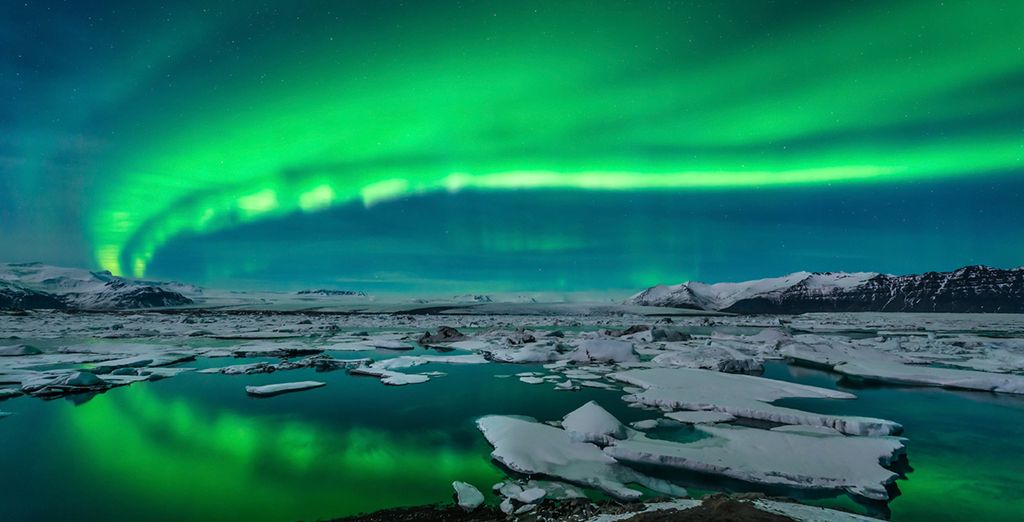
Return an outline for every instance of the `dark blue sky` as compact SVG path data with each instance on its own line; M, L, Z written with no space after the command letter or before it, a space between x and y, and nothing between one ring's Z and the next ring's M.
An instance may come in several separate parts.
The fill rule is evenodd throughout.
M95 2L8 2L0 6L0 261L39 261L217 286L279 288L331 285L380 292L625 292L661 282L739 280L806 270L864 270L903 273L950 269L976 263L1006 267L1024 265L1022 190L1024 183L1024 2L702 1L625 2L372 1L216 2L177 1L159 4L103 0Z

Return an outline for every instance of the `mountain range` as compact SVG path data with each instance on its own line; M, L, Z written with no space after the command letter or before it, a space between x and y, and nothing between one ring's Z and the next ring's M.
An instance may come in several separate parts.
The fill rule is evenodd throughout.
M707 284L699 282L687 282L671 286L660 285L649 288L629 298L627 304L670 307L744 314L791 314L815 312L940 312L975 313L987 312L1024 313L1024 267L1006 270L977 265L964 267L950 272L930 272L914 275L893 275L869 272L798 272L781 277L734 283Z
M201 289L188 285L135 280L114 276L108 272L95 272L79 269L58 267L36 263L0 264L0 310L53 309L88 310L116 310L189 305L194 302L183 293L200 293Z

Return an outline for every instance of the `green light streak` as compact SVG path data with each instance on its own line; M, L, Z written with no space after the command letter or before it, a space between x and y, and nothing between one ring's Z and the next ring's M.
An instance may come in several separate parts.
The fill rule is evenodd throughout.
M987 8L958 3L912 2L831 12L780 26L758 25L758 6L746 2L679 5L654 1L638 6L525 3L476 6L457 11L459 24L447 23L456 11L418 12L364 30L326 25L278 39L258 49L258 66L240 65L210 72L219 89L200 79L137 124L140 131L120 142L122 153L105 166L115 179L98 196L88 226L98 265L113 272L142 276L162 245L176 236L207 233L299 212L314 212L357 202L367 205L436 191L577 190L608 191L742 190L750 188L902 182L1010 171L1024 167L1024 134L993 117L1024 109L1011 92L974 93L1024 69L1024 37L1016 26L1024 16L1024 3L999 3ZM328 44L336 33L351 35L341 48Z

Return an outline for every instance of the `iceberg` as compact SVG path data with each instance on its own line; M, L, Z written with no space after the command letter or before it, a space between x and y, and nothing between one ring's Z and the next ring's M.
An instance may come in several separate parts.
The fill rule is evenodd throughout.
M610 444L615 440L620 440L626 438L628 434L627 429L620 421L594 401L590 401L566 415L561 422L563 428L572 440L580 442L588 442L603 446Z

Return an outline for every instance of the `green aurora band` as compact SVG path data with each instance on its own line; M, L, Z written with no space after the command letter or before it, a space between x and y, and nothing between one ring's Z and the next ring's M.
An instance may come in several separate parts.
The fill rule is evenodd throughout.
M638 5L516 2L441 8L390 9L366 21L304 11L301 32L283 20L257 40L232 43L241 59L203 66L211 36L248 20L242 13L225 14L202 30L191 31L180 55L166 64L169 75L188 65L196 70L143 103L135 100L116 125L131 131L120 137L118 154L102 166L112 176L89 211L88 231L97 264L114 273L141 276L164 243L183 234L205 234L252 222L361 202L365 205L434 191L559 189L613 191L745 190L755 187L881 183L1010 172L1024 168L1024 137L1017 118L1024 104L1011 80L1024 68L1024 3L909 2L872 4L709 2L644 2Z

